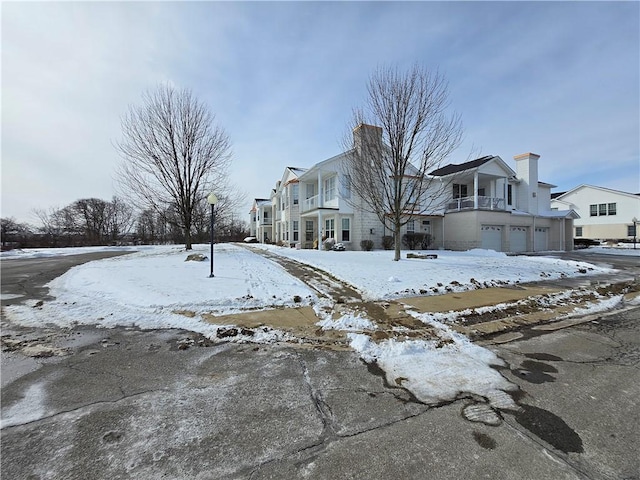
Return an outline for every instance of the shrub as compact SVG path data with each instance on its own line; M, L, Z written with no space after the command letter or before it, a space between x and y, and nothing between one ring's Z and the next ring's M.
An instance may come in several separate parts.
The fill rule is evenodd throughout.
M362 250L367 251L371 251L373 248L374 244L372 240L363 240L360 242L360 246Z
M382 241L382 246L384 250L392 250L394 247L394 240L393 236L383 236Z
M421 249L425 250L429 248L430 247L432 242L432 238L431 234L424 234L421 244Z
M421 244L424 236L424 234L411 232L403 235L402 238L402 245L411 250L413 250Z

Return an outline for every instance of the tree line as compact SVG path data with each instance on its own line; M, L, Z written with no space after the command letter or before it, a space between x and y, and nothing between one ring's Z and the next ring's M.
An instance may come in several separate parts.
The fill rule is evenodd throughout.
M140 211L119 197L114 197L109 201L96 198L79 199L64 207L33 211L40 224L36 226L18 221L14 218L0 218L0 232L3 250L15 248L65 247L89 246L158 244L177 244L185 242L185 235L178 209L169 207L158 211L148 208ZM228 209L216 208L214 238L219 242L240 241L248 235L246 223L230 214ZM211 230L210 211L205 200L201 199L194 209L190 235L194 243L206 243L210 241Z

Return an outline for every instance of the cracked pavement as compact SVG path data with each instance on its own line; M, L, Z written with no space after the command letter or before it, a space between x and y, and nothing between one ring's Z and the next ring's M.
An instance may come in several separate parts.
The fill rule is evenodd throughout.
M52 348L50 356L27 357L9 348L2 351L2 386L1 475L5 478L44 479L281 479L299 478L412 479L640 479L639 441L640 349L640 307L590 317L587 322L556 330L522 328L514 341L497 343L489 337L482 341L508 363L500 373L521 388L513 395L521 410L497 412L497 421L488 421L480 408L486 400L462 394L458 400L433 407L419 402L406 390L387 384L375 365L366 365L350 350L317 348L312 345L213 343L192 332L173 330L142 331L130 328L26 329L3 324L2 333L17 341L48 343Z

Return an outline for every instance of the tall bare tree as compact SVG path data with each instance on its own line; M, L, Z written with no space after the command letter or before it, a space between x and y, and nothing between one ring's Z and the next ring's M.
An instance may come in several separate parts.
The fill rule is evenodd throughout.
M400 259L400 230L413 216L425 213L435 208L434 202L439 202L445 185L429 176L428 172L438 168L442 163L462 142L462 123L459 115L447 112L449 106L448 85L441 74L416 65L407 72L400 71L396 68L384 67L377 69L369 79L364 107L355 110L350 128L354 133L355 143L350 139L345 142L349 152L345 167L345 177L361 203L361 207L375 214L384 225L393 232L395 243L394 261Z
M145 93L141 106L130 106L128 112L122 119L123 140L116 145L124 160L119 167L117 177L124 195L141 209L150 208L157 212L165 212L170 205L177 210L177 221L184 234L186 250L192 249L191 238L194 212L198 204L203 202L212 186L225 181L230 160L230 140L222 128L214 124L215 117L204 104L197 100L189 90L178 90L169 85L160 85L155 91Z

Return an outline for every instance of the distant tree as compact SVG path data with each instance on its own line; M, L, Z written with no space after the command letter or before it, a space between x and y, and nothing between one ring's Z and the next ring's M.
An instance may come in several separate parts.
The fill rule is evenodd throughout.
M414 65L408 72L401 72L397 69L386 67L378 69L370 78L364 108L355 110L350 126L352 131L361 130L354 145L350 137L346 142L349 152L345 170L347 182L365 209L375 214L383 224L393 232L395 249L394 260L400 260L401 229L412 217L429 211L442 196L437 193L444 191L445 185L429 176L428 172L438 168L447 157L460 145L462 138L461 118L456 114L447 115L448 99L448 87L442 75Z
M159 213L171 207L177 215L175 219L183 233L186 249L192 249L192 230L195 211L214 185L225 183L230 159L230 141L225 131L214 123L214 116L205 105L196 99L189 90L178 90L169 85L161 85L153 92L147 92L143 97L143 105L131 106L122 120L122 141L117 144L117 148L124 160L118 171L117 178L124 193L135 205L143 210L149 208Z
M0 218L0 234L2 246L3 249L16 247L17 246L24 246L30 239L33 234L31 226L25 223L21 223L11 216L10 218Z

